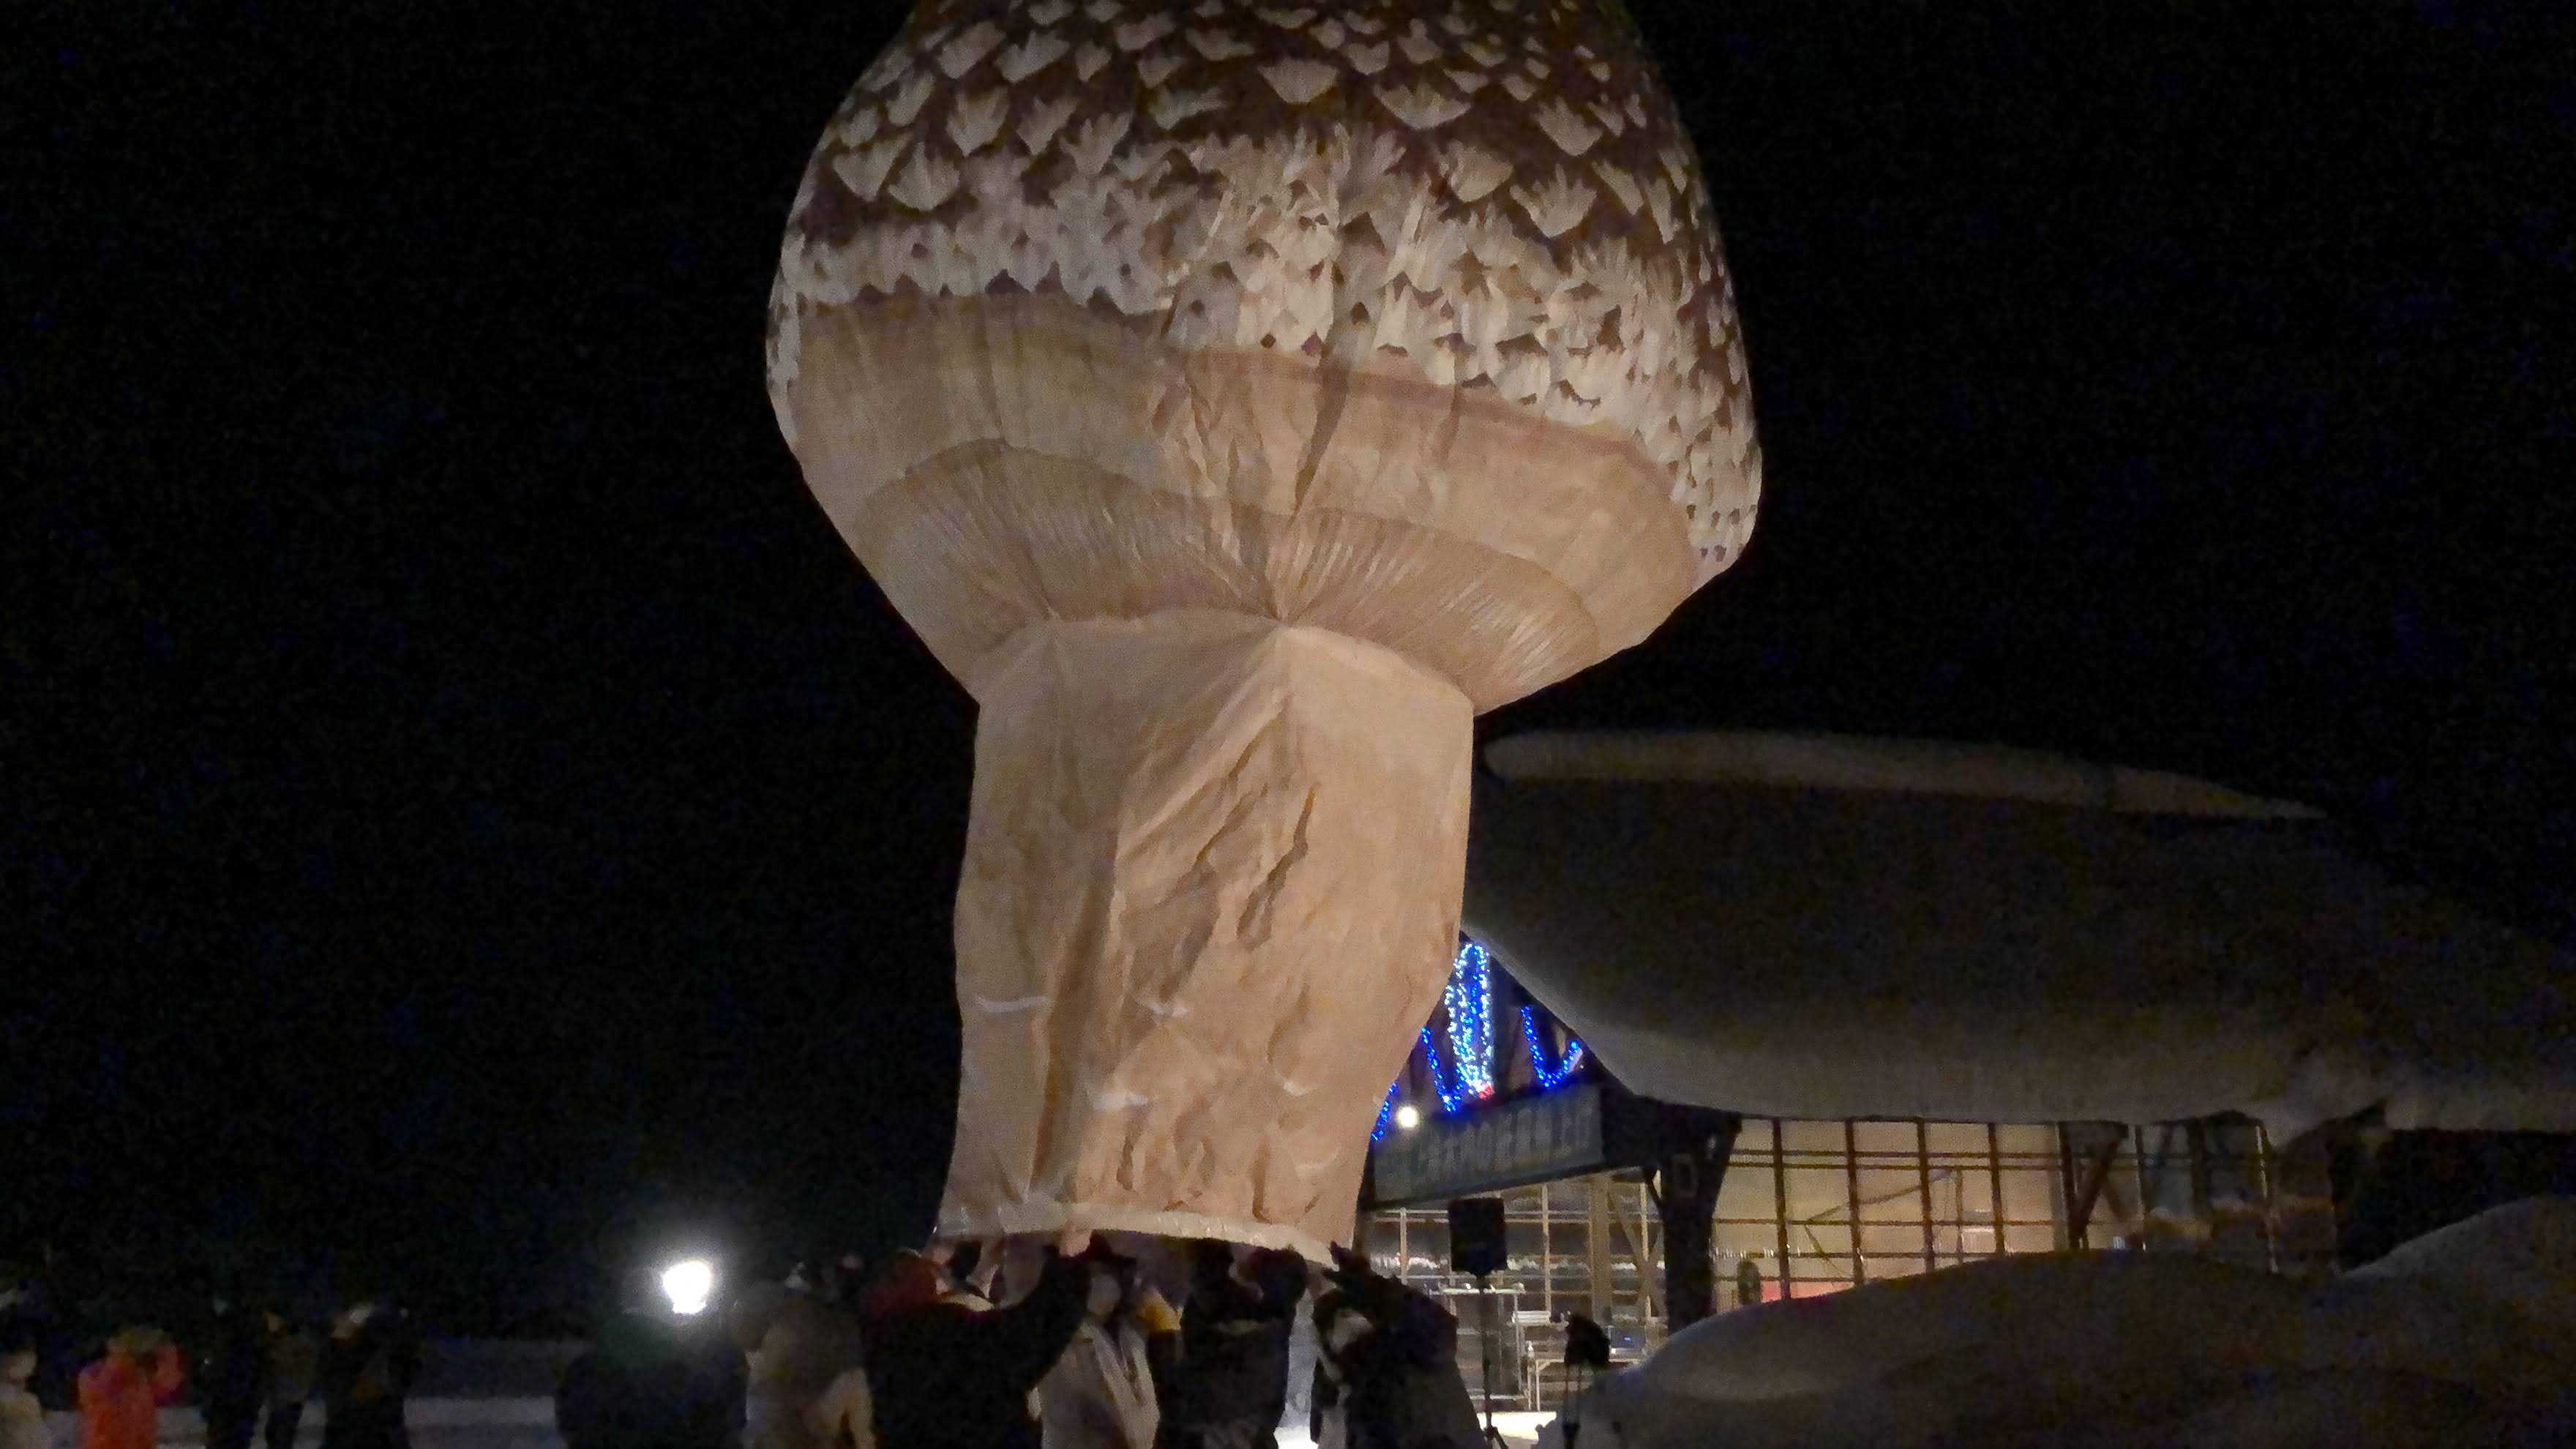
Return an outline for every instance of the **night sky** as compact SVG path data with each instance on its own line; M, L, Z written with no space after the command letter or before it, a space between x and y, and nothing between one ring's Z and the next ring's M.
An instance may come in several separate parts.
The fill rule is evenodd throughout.
M0 1186L0 1254L220 1272L329 1248L342 1282L390 1282L458 1326L507 1326L580 1301L602 1271L701 1227L751 1257L915 1237L944 1167L957 1046L946 927L965 818L973 710L851 559L802 486L763 396L759 331L789 197L823 120L900 17L874 4L376 4L132 6L82 1L15 10L0 73L0 326ZM1636 8L1701 144L1744 311L1770 488L1751 551L1643 647L1486 721L1488 732L1543 725L1788 727L2000 741L2191 773L2323 805L2363 850L2545 935L2576 942L2576 406L2576 26L2563 5L2103 6L1639 0Z

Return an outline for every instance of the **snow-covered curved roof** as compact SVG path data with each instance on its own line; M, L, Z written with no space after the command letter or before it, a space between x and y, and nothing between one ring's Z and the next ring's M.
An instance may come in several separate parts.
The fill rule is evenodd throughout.
M2350 856L2300 807L2185 779L1999 749L1818 735L1520 736L1489 747L1470 830L1466 924L1632 1088L1669 1100L1787 1117L1912 1116L1961 1120L2169 1120L2242 1109L2284 1132L2378 1105L2394 1127L2576 1130L2576 972L2564 955Z
M2319 812L2299 803L2256 797L2181 775L2093 764L2046 753L2000 746L1818 734L1746 731L1717 733L1528 733L1498 741L1486 750L1487 768L1513 781L1574 780L1704 783L1959 796L2105 809L2117 813L2260 819L2319 819Z

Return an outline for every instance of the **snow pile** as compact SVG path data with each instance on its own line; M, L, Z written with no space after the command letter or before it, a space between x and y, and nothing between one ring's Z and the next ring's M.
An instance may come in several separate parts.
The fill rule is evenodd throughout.
M2576 1400L2566 1367L2576 1356L2576 1273L2570 1273L2570 1203L2518 1204L2410 1245L2383 1268L2320 1289L2188 1257L2126 1254L2011 1257L1732 1313L1693 1326L1652 1359L1577 1398L1542 1444L1595 1449L1675 1449L1703 1445L2050 1443L2145 1445L2512 1443L2576 1440Z
M2576 1198L2536 1197L2510 1203L2404 1243L2382 1258L2345 1276L2337 1287L2386 1283L2428 1284L2488 1306L2524 1316L2537 1331L2563 1337L2576 1334Z

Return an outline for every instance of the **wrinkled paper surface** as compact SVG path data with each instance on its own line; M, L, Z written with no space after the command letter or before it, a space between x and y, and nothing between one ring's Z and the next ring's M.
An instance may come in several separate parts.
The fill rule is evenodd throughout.
M960 1238L1089 1226L1292 1246L1311 1254L1348 1237L1373 1116L1439 993L1451 958L1463 875L1472 709L1457 688L1388 651L1340 635L1224 613L1177 611L1143 621L1035 624L994 655L974 680L982 706L972 817L955 921L965 1065L941 1234Z

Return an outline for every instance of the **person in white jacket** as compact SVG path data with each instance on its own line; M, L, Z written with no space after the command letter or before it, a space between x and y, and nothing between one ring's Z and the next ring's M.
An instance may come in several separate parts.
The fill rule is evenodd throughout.
M838 1423L826 1430L824 1402L828 1392L864 1363L862 1336L854 1316L810 1296L763 1284L745 1294L735 1307L731 1327L736 1341L746 1352L747 1397L744 1442L748 1449L834 1449ZM849 1391L845 1388L837 1406L846 1411Z
M809 1426L830 1449L876 1449L873 1404L865 1367L851 1367L834 1379L808 1412Z
M41 1403L28 1386L39 1361L35 1351L17 1348L0 1355L0 1449L50 1449L52 1442Z
M1084 1322L1037 1390L1046 1449L1154 1449L1160 1418L1148 1344L1150 1336L1178 1328L1171 1309L1151 1288L1139 1285L1133 1261L1095 1247L1090 1257L1093 1272Z

